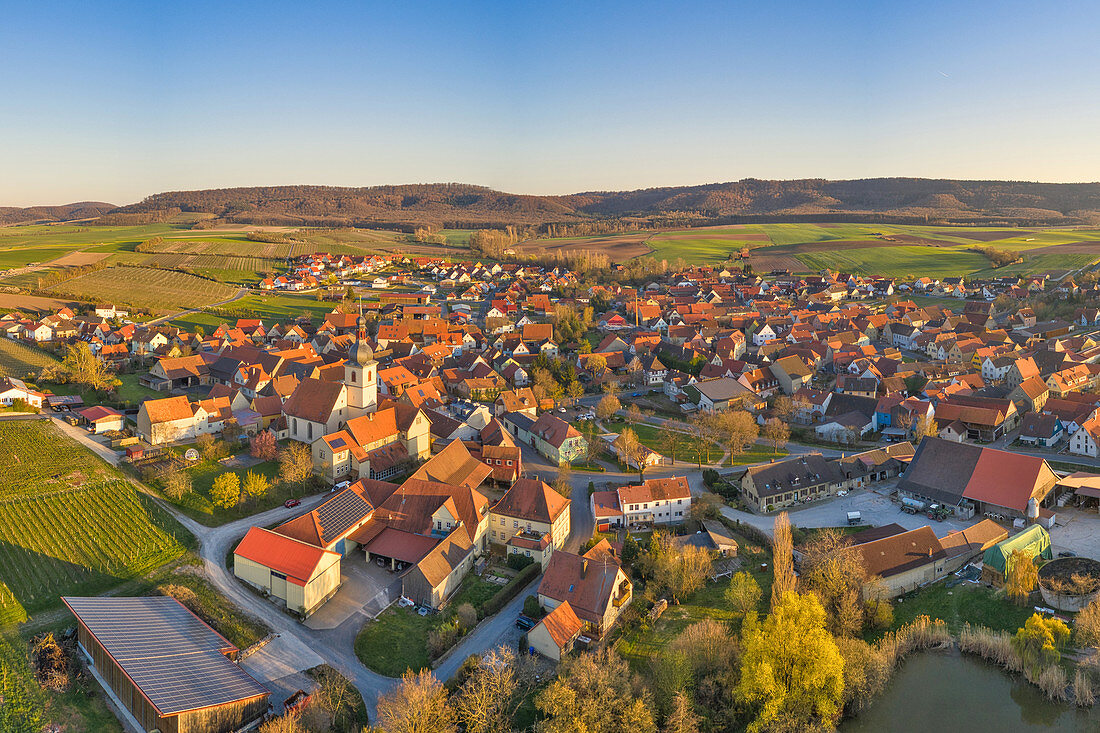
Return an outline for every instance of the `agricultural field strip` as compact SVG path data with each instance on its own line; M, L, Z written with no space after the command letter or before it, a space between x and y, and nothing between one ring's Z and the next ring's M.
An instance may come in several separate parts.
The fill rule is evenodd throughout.
M9 376L19 378L24 378L30 373L44 367L57 362L56 358L51 354L43 350L5 338L0 338L0 377Z
M0 422L0 465L5 466L0 478L0 499L22 494L33 494L41 491L44 485L59 481L58 488L72 486L74 478L79 477L84 483L97 478L116 476L114 470L94 455L56 429L50 421L30 420Z
M231 297L237 291L233 288L217 282L185 273L170 270L136 267L112 267L86 274L63 282L50 289L54 292L79 296L93 296L103 300L110 300L142 306L172 306L195 307Z

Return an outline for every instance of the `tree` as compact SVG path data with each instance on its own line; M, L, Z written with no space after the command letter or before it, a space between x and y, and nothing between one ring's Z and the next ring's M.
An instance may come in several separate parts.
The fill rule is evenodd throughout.
M784 595L795 590L796 581L793 570L793 548L790 521L787 512L782 512L776 518L774 523L772 549L773 553L773 573L774 577L772 589L771 604L773 610L780 603Z
M638 469L640 480L644 480L644 473L646 469L646 458L649 452L647 448L642 444L634 430L626 427L615 440L613 444L622 462L628 466L632 463Z
M164 481L164 494L170 499L174 501L179 501L184 496L193 490L193 483L190 474L176 468L172 468L166 475Z
M566 498L571 498L572 491L571 476L571 465L567 462L563 462L559 464L558 473L554 481L552 486L556 492Z
M321 729L342 731L359 730L358 721L358 707L360 696L345 677L329 666L325 665L318 669L316 679L318 684L312 694L313 704L308 708L307 719L315 719L320 714L325 720L308 720L307 730Z
M785 445L788 441L790 437L790 429L787 424L775 418L771 418L767 420L763 429L763 437L771 443L773 447L773 455L777 453L780 447Z
M560 665L557 677L535 697L535 706L545 717L539 728L544 733L618 733L622 731L633 733L655 733L656 729L648 692L622 658L609 649L598 652L569 658Z
M216 506L228 509L236 506L240 500L241 493L239 476L235 473L227 471L218 476L214 480L210 490L210 500Z
M776 721L784 721L791 730L808 728L818 725L832 725L840 712L843 692L843 661L836 643L825 628L825 612L815 595L789 592L783 594L769 616L761 623L748 616L742 636L741 678L736 689L738 697L756 710L756 717L748 727L750 733L766 730Z
M716 413L702 412L695 413L689 420L688 425L691 437L698 443L700 449L697 454L700 466L702 465L704 452L706 463L710 464L712 447L719 438L719 424L721 419Z
M277 440L274 434L268 430L263 430L251 438L250 443L250 455L255 458L265 461L274 460L277 456L278 451Z
M1100 647L1100 599L1094 599L1076 615L1074 626L1074 638L1077 645L1082 648L1087 647L1095 648Z
M65 382L77 384L92 389L102 391L113 390L121 384L107 365L92 353L87 342L78 341L65 347L62 361L44 368L40 376L44 381Z
M804 588L816 594L827 613L830 631L837 636L854 636L861 630L863 623L862 587L866 573L860 553L853 551L845 536L833 528L825 528L818 533L803 547L803 555L801 580Z
M637 404L631 403L627 410L627 414L626 419L629 424L634 425L642 421L642 414L640 409Z
M671 464L675 465L676 456L686 437L667 420L659 427L659 444L663 453L671 458Z
M692 545L678 546L673 536L663 531L659 530L654 532L651 538L649 551L646 557L646 565L652 585L659 591L667 591L676 603L693 593L704 585L709 577L713 567L713 559L709 551Z
M693 711L691 701L687 693L681 690L673 697L671 710L667 718L663 729L663 733L697 733L699 720Z
M913 423L912 430L914 440L918 442L925 437L936 437L938 434L938 428L936 420L931 415L925 414L920 417Z
M299 715L295 713L291 713L274 717L262 723L257 729L259 733L303 733L303 728L300 721Z
M720 413L716 413L718 421L717 429L722 443L727 447L732 455L739 455L745 452L746 448L755 441L759 434L759 426L751 414L744 410L736 410Z
M608 420L618 412L621 408L621 403L616 395L608 394L603 397L598 404L596 410L596 415L599 420L604 421Z
M795 404L791 397L781 394L774 397L772 408L772 412L777 419L785 423L789 423L795 413L796 409Z
M724 594L727 603L739 618L744 619L757 613L762 595L759 585L755 579L749 572L739 571L732 576Z
M1026 668L1035 675L1058 661L1062 649L1070 638L1070 631L1062 621L1053 617L1046 618L1036 613L1029 618L1012 639L1012 646L1020 656Z
M427 669L416 673L409 670L402 675L401 683L390 691L379 695L377 703L377 716L382 733L457 733L454 715L448 704L447 693L441 683Z
M517 694L521 687L521 675L517 668L519 661L514 651L503 646L485 654L452 700L458 722L462 724L465 733L491 733L510 729L512 715L521 700Z
M242 493L248 498L259 498L265 496L269 488L269 481L266 475L249 470L246 474L242 487Z
M566 393L571 403L574 404L584 395L584 386L577 380L569 382L566 388Z
M279 452L280 476L281 481L287 484L296 485L304 483L312 473L312 457L309 446L299 442L291 441Z
M1005 575L1005 587L1007 596L1019 605L1026 605L1030 593L1035 589L1038 579L1038 571L1032 558L1026 551L1018 549L1013 551L1006 560Z
M477 623L477 612L471 603L463 603L456 608L456 613L460 626L466 629L473 628Z
M601 354L594 354L585 361L585 364L591 373L598 376L602 374L607 368L607 359Z

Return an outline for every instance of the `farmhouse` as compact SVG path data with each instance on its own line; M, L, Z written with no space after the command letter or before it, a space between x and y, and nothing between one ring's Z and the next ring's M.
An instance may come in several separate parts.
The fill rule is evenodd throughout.
M585 631L598 637L610 630L621 612L632 601L632 585L605 540L582 555L561 551L554 553L538 587L538 601L545 610L552 611L567 601L576 615L583 623Z
M855 548L861 555L868 577L881 579L881 584L865 585L865 589L879 587L885 590L885 595L891 598L943 577L947 571L948 555L930 527L926 526L916 529L902 532L859 544L859 534L852 538Z
M180 396L144 401L141 405L136 419L138 436L150 444L156 445L173 442L192 440L199 435L219 432L222 428L224 417L220 411L212 414L200 403L190 403L186 396Z
M77 639L80 649L93 668L98 681L121 703L122 711L131 726L140 730L159 730L168 733L230 733L253 724L267 711L270 692L235 663L239 650L172 597L66 597L62 599L77 619Z
M21 401L32 407L41 408L46 394L28 388L22 380L12 377L0 378L0 405L8 407L16 402Z

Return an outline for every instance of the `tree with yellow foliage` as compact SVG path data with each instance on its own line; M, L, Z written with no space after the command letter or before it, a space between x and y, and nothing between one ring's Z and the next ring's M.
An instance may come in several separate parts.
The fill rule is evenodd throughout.
M1062 649L1070 638L1070 631L1066 624L1054 617L1046 618L1037 613L1032 615L1018 631L1012 640L1012 644L1027 668L1035 675L1059 660Z
M787 592L780 598L770 614L760 623L750 614L746 619L742 636L741 678L736 690L738 697L754 709L756 717L747 729L751 733L757 733L782 720L786 729L805 729L833 724L841 711L844 686L844 661L833 638L825 628L826 613L815 595Z
M1010 556L1006 559L1005 578L1005 585L1007 596L1019 605L1026 605L1030 593L1035 589L1038 579L1038 570L1030 554L1019 548L1011 552Z

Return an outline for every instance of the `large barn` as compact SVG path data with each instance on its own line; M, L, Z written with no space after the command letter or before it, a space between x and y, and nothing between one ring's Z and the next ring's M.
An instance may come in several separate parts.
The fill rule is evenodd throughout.
M949 507L973 507L976 514L997 514L1009 517L1025 517L1031 499L1041 506L1057 482L1057 477L1044 459L1031 456L937 438L925 438L920 444L910 464L898 482L898 491L902 495L944 504Z
M78 620L78 642L100 681L124 711L131 727L164 733L230 733L253 723L267 711L270 692L235 663L239 650L175 599L167 597L67 597L62 599Z

